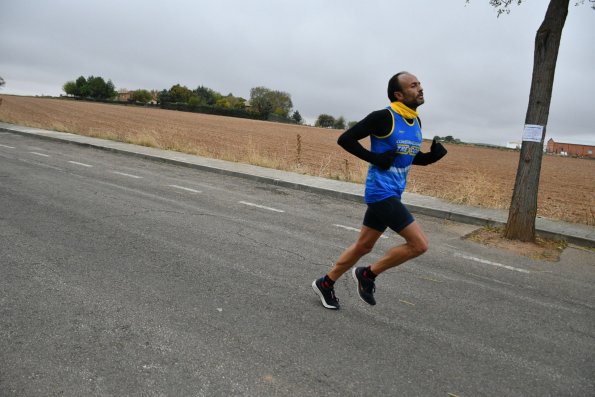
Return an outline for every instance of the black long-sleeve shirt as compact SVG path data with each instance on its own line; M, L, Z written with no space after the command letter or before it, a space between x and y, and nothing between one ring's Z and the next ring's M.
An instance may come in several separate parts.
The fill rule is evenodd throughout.
M359 140L366 138L372 134L382 136L387 135L393 127L393 120L390 110L386 109L381 109L371 113L362 120L342 134L338 139L338 144L350 153L363 160L373 164L377 164L382 156L382 154L372 153L360 144ZM433 143L431 152L424 153L418 152L413 161L413 165L427 165L437 161L446 154L446 149L440 144ZM413 120L407 120L411 123Z

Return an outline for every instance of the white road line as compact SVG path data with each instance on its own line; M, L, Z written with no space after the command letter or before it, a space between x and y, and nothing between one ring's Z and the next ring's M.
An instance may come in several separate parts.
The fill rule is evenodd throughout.
M360 231L361 230L353 227L351 227L338 224L334 224L335 227L338 227L346 230L358 232L359 233ZM386 239L389 237L382 235L379 237L382 238Z
M49 155L37 152L34 152L33 151L29 152L29 153L40 156L46 157L50 157Z
M74 161L67 161L70 163L76 165L87 167L94 167L91 165L87 164Z
M43 167L53 169L53 170L64 171L63 169L46 164L41 163L36 161L30 161L23 159L17 159L20 161L29 164Z
M112 173L128 177L138 179L142 179L142 177L140 176L124 173L116 171L112 171Z
M249 206L250 206L267 210L275 212L284 213L285 211L269 207L256 204L248 202L243 201L239 201L239 203Z
M454 256L459 257L470 260L480 263L502 268L509 270L530 274L530 271L524 269L516 268L511 266L498 263L483 259L471 256L458 253L454 253Z
M167 185L170 187L186 191L194 193L202 193L201 191L189 188L176 185Z
M15 147L5 145L1 144L0 143L0 147L8 148L11 149L15 149Z

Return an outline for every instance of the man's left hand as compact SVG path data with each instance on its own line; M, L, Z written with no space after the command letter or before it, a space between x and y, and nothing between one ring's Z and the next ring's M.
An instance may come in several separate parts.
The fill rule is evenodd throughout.
M433 139L431 146L430 151L435 159L436 162L447 154L447 151L445 147L439 142L438 143L436 139Z

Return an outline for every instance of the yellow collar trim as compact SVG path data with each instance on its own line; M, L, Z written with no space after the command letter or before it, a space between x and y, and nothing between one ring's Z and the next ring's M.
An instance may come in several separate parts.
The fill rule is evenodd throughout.
M395 112L400 115L404 118L409 120L413 120L418 117L418 112L412 109L411 109L401 102L397 102L395 101L390 104L391 109Z

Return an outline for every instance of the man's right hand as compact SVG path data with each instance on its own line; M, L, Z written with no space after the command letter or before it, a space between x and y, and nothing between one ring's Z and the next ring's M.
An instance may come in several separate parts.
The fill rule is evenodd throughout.
M397 155L396 151L391 150L381 153L373 153L374 157L372 163L372 164L377 166L383 170L389 170L393 163Z

